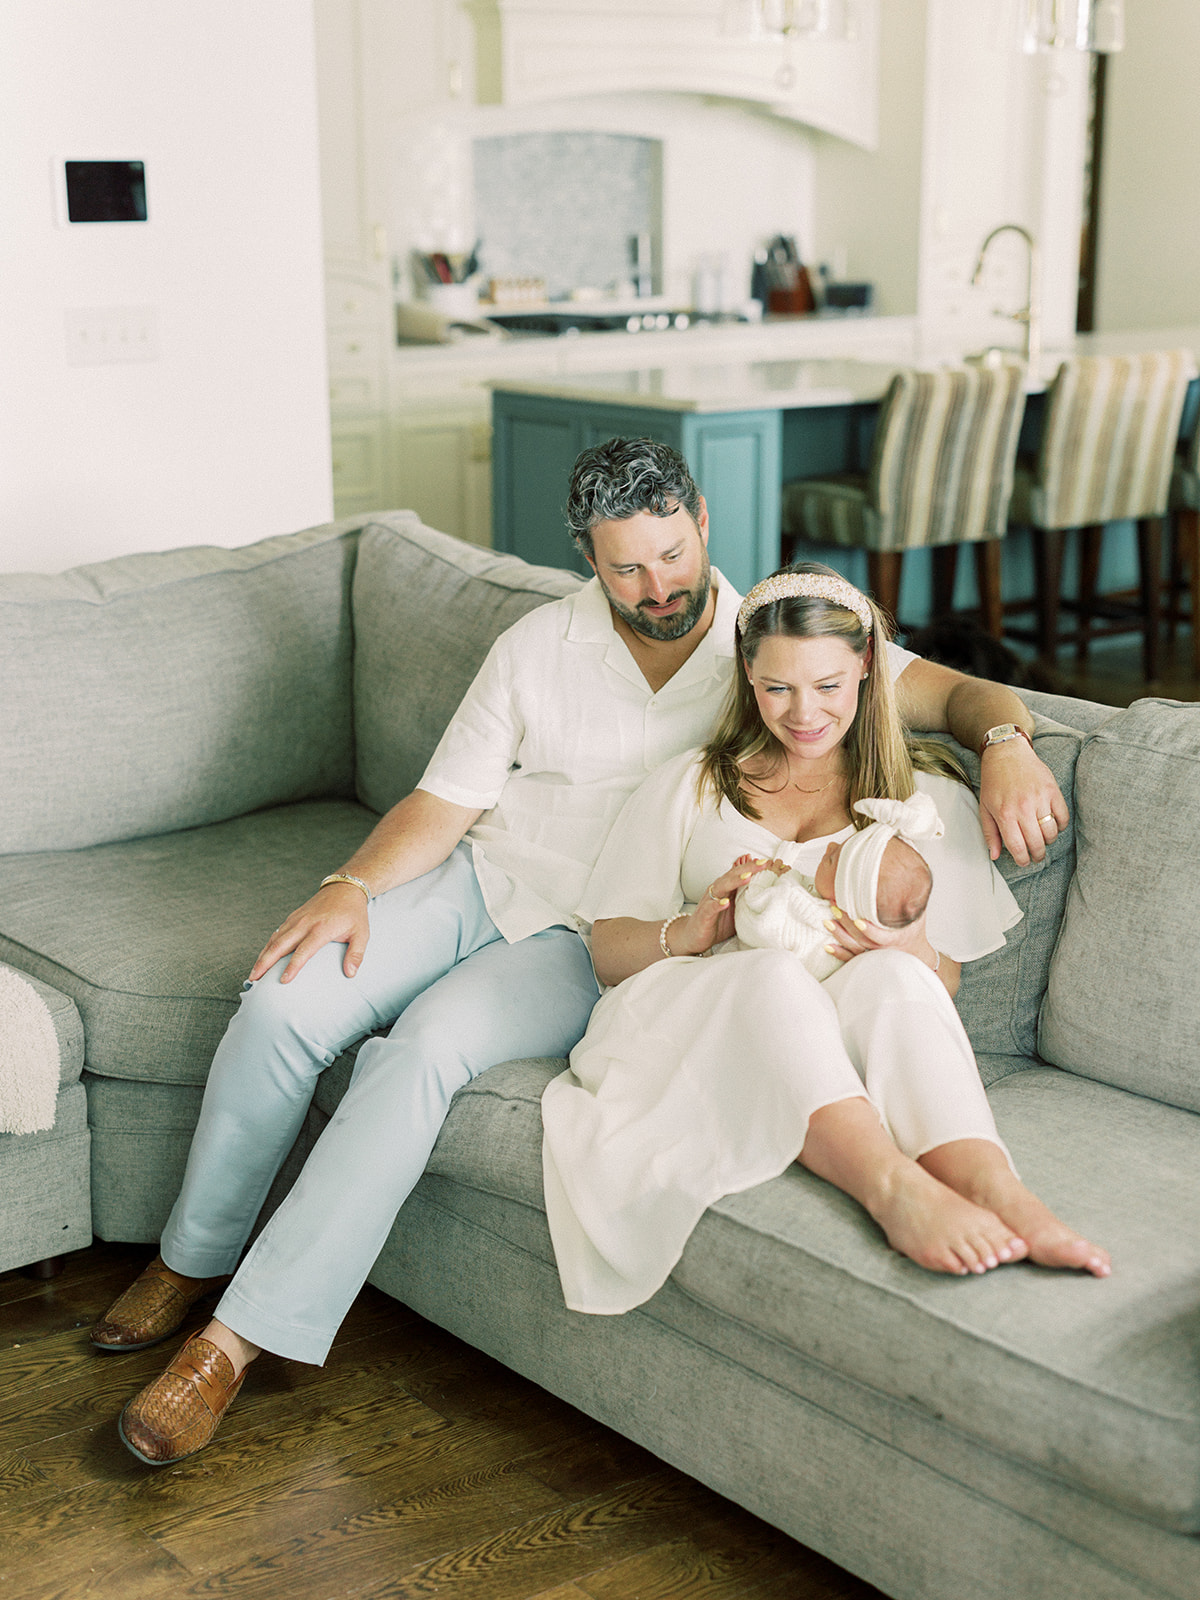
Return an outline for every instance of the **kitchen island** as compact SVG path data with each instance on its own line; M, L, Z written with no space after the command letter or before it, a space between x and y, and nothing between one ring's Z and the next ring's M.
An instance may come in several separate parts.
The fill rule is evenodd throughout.
M646 436L667 442L684 454L709 504L711 558L741 592L778 565L781 485L789 477L850 468L859 461L875 411L896 366L848 360L819 359L653 367L522 382L493 383L493 536L495 547L539 564L570 565L563 534L563 509L571 467L580 450L615 435Z
M792 478L867 468L878 405L899 363L830 359L677 364L493 383L493 543L536 563L589 570L565 543L563 511L571 465L581 449L615 435L649 436L670 443L685 456L709 505L711 558L742 593L779 564L781 485ZM1035 448L1040 428L1040 394L1067 354L1121 354L1157 348L1200 348L1200 328L1079 336L1071 350L1049 351L1025 385L1030 396L1021 446ZM929 553L915 550L906 562L899 610L909 623L926 620L929 594ZM1027 539L1006 540L1003 582L1008 595L1032 592L1033 577ZM854 549L815 552L857 584L865 584L866 556ZM1136 579L1131 533L1129 543L1105 557L1119 581ZM974 603L973 576L963 562L956 605ZM1183 426L1193 426L1199 386L1194 382Z

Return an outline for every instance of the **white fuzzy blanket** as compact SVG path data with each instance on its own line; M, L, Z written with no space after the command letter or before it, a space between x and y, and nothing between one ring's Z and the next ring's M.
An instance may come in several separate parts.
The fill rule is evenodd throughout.
M59 1084L59 1047L52 1016L43 998L31 984L13 969L0 965L0 1133L24 1134L49 1130L54 1125Z

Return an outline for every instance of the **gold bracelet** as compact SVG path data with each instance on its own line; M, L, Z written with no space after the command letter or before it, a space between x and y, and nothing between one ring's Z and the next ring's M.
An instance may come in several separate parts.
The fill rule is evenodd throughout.
M365 881L356 876L344 873L336 873L327 876L321 880L320 889L332 883L344 883L352 885L360 889L364 894L369 903L374 897L371 890Z

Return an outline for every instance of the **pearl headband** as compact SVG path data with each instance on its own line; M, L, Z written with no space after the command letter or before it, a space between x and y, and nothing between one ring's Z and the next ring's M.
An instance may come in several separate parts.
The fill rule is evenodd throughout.
M738 612L738 631L744 632L747 621L761 607L785 598L800 597L819 598L848 610L857 616L869 636L873 630L873 616L865 596L846 580L835 575L807 573L781 573L770 577L755 585L744 598Z

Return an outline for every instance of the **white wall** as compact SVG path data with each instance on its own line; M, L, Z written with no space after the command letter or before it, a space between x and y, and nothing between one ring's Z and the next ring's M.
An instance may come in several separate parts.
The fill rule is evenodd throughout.
M925 0L886 0L881 9L879 143L877 151L867 151L827 135L816 135L816 256L834 267L838 277L875 283L877 309L887 314L911 314L917 310L921 172L925 93Z
M1196 114L1200 85L1200 9L1195 0L1126 0L1126 49L1109 57L1097 272L1097 328L1103 331L1195 325L1200 319L1200 133Z
M131 551L203 543L231 546L327 519L332 507L320 233L312 14L305 0L6 0L0 11L0 249L0 568L50 570ZM66 158L146 161L149 222L63 225L56 210L55 178ZM83 366L68 364L66 326L70 310L150 307L157 337L157 360Z

